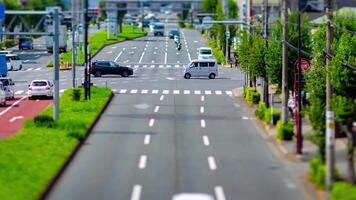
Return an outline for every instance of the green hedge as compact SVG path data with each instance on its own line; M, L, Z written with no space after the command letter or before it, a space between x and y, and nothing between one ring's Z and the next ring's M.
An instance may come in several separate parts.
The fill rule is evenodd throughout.
M294 126L292 121L290 121L285 124L282 123L282 121L278 120L276 127L277 131L277 138L281 140L292 140L293 136L293 132Z
M355 200L356 198L356 186L351 185L345 182L337 182L333 184L331 195L331 199L334 200Z
M280 115L281 113L280 109L276 108L269 108L265 109L264 117L263 119L265 123L270 124L271 120L271 114L272 112L273 120L273 125L276 125L277 121L280 119Z
M309 177L311 181L321 188L325 188L326 174L326 166L323 162L319 157L314 157L316 158L311 159L310 164L310 168ZM334 180L338 179L339 175L339 171L335 168L334 175Z
M52 117L53 107L51 106L44 110L36 119L26 120L24 128L14 136L0 141L0 199L4 200L23 199L38 199L40 195L51 180L62 166L75 147L85 136L86 131L91 125L111 95L111 90L107 88L102 88L92 87L91 101L84 101L83 98L79 101L74 101L72 95L72 90L66 90L60 100L60 117L58 121L53 121Z
M211 48L216 59L219 64L223 64L225 63L225 59L223 51L220 49L219 48L217 44L217 41L213 40L210 40L208 43L210 48Z
M258 104L260 100L260 94L256 91L255 91L253 87L246 87L246 85L243 89L243 95L245 99L249 105Z
M5 39L4 42L5 47L8 48L15 46L15 41L12 39Z
M258 108L257 108L255 112L255 116L259 118L261 120L263 120L265 113L266 108L267 110L266 104L263 102L259 102Z

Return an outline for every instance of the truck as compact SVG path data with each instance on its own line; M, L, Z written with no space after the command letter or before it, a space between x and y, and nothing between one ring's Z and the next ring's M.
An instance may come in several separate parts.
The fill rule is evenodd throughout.
M61 25L59 28L59 52L66 52L67 50L67 42L68 38L67 33L67 28L65 25ZM46 39L45 37L47 52L49 53L53 53L53 37L51 36L46 36ZM54 32L54 26L52 25L48 25L47 28L47 32Z
M6 77L8 73L7 61L6 60L6 55L0 55L0 77Z

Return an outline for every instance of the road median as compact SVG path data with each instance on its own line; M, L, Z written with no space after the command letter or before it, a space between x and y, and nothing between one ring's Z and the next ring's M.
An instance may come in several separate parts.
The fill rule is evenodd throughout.
M98 120L110 101L113 95L110 89L104 88L92 87L91 101L84 101L82 97L79 101L73 100L73 89L65 91L60 100L60 119L54 122L52 118L53 106L49 107L33 119L26 121L22 130L13 137L0 141L0 199L4 200L11 199L37 199L45 196L73 157Z

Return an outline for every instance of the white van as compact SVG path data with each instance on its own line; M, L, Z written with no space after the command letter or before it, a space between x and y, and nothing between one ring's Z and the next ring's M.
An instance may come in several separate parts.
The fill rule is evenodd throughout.
M218 76L218 67L217 63L215 59L206 59L202 60L192 60L185 69L184 73L184 77L185 79L189 79L192 77L207 77L210 79L215 79L216 76Z
M6 95L4 91L4 88L2 82L0 82L0 105L5 106L6 106Z
M6 54L7 66L7 67L9 71L14 70L21 70L22 68L22 62L17 54Z
M213 59L213 53L211 48L207 47L201 47L197 49L198 57L199 60L204 59Z

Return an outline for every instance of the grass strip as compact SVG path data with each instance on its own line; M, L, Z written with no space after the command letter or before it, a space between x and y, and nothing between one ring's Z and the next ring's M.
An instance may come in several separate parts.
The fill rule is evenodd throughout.
M140 28L134 28L131 26L123 26L122 33L119 33L119 34L118 38L114 38L112 35L110 39L107 39L107 29L102 30L89 37L89 40L91 55L93 55L98 52L101 48L107 45L115 44L115 43L144 36L148 34L147 33L145 29L143 32ZM60 60L62 60L66 63L72 64L72 51L70 48L67 52L60 55ZM84 64L84 51L85 50L81 49L80 58L80 64ZM53 61L52 61L46 66L49 67L53 67Z
M84 101L82 98L78 101L72 100L73 89L66 90L60 100L60 116L59 120L55 122L51 121L52 119L53 106L50 106L41 113L37 118L25 121L24 128L14 136L0 141L0 199L7 200L38 199L39 197L51 180L57 173L76 146L85 136L87 131L107 102L111 95L111 90L107 88L92 87L90 101ZM81 95L83 97L83 89L80 89Z

